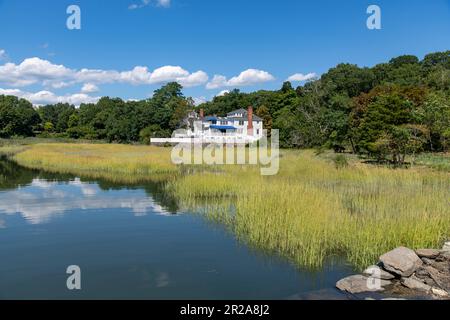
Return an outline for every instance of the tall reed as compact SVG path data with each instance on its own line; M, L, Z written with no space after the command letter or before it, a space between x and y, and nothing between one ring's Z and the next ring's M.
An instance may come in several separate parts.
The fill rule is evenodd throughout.
M13 157L19 164L29 167L65 173L82 174L127 182L132 182L159 179L167 181L166 191L174 196L182 207L205 215L208 219L225 224L239 239L250 245L285 256L299 265L314 268L321 267L327 258L334 255L344 256L355 266L362 268L375 262L379 255L398 246L407 246L412 248L437 247L450 236L450 176L448 172L419 167L406 170L372 166L351 160L347 166L337 166L332 161L318 157L311 151L282 151L279 175L262 177L258 167L249 165L182 167L174 166L170 160L170 148L113 145L63 144L36 144L28 147Z

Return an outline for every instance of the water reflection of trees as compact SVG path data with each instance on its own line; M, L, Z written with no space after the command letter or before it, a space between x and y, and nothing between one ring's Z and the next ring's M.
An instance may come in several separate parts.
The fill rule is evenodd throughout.
M109 181L105 179L94 179L87 177L79 177L74 175L68 174L53 173L44 171L25 168L20 166L13 161L9 160L4 157L0 157L0 191L14 190L20 187L30 185L34 179L41 179L50 182L63 183L67 183L77 178L83 183L96 184L102 191L121 190L144 190L148 196L152 198L154 202L170 213L175 214L179 211L176 199L171 195L165 191L165 182L126 183L128 184L117 182Z
M27 185L31 183L38 173L38 171L27 169L22 168L12 161L8 160L4 157L0 157L0 191L15 189L21 186Z
M176 199L170 194L165 190L165 182L150 182L131 184L122 184L124 183L110 181L103 179L92 181L92 179L80 177L81 182L91 183L96 182L100 189L105 191L112 190L144 190L154 201L157 204L167 211L175 215L179 210Z

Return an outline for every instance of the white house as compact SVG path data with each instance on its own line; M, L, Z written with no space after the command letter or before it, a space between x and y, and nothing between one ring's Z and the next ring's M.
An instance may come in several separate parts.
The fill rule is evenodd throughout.
M180 132L175 133L171 139L152 139L152 143L180 143L196 139L205 143L251 143L260 140L263 136L263 120L257 116L254 115L252 106L247 109L241 109L228 113L226 117L210 116L205 117L203 109L200 110L200 113L194 112L190 114L186 122L189 122L189 128Z

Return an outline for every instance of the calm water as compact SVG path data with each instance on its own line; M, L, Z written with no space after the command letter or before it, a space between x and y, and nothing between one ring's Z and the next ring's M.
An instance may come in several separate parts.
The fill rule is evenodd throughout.
M0 159L0 299L81 299L111 298L116 299L258 299L343 298L334 288L335 281L352 273L351 269L345 265L327 266L321 271L314 272L298 269L283 259L245 246L220 226L209 223L200 216L179 211L174 201L162 192L160 186L151 184L139 186L116 185L103 181L90 181L67 175L58 175L24 169L8 161ZM66 286L66 268L70 265L79 265L82 271L82 291L69 291Z

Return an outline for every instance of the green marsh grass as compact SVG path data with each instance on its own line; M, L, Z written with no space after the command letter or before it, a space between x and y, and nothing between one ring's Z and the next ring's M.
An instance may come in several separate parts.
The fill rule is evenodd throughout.
M351 158L346 166L336 167L334 162L310 151L282 150L279 175L262 177L258 166L242 165L202 166L196 167L171 165L169 148L113 145L63 144L39 144L30 146L12 157L23 166L63 173L82 174L125 182L146 181L159 177L166 182L166 191L175 197L180 206L203 215L208 219L223 224L241 241L265 251L281 255L303 267L320 268L328 257L337 256L344 257L356 267L363 268L376 262L380 255L398 246L405 246L413 248L431 248L440 246L450 235L450 173L423 167L414 167L410 169L395 169L379 166L371 166Z
M165 180L177 174L179 171L177 167L171 163L168 149L155 147L103 144L72 144L50 143L48 144L37 144L29 146L21 152L15 154L12 159L23 166L32 169L43 169L51 172L76 174L94 178L102 178L109 179L113 181L135 183L145 181L156 181Z
M235 207L235 216L227 222L239 238L255 246L281 254L301 265L313 268L321 267L327 257L334 255L344 255L353 265L362 268L377 261L379 255L401 245L417 248L438 246L450 236L450 175L424 168L401 170L370 166L355 162L347 167L337 169L333 163L316 157L311 151L284 151L279 175L271 177L261 177L257 168L249 168L244 166L224 167L222 173L187 176L175 180L168 185L169 190L192 208L196 200L208 199L219 202L223 199L233 199Z

